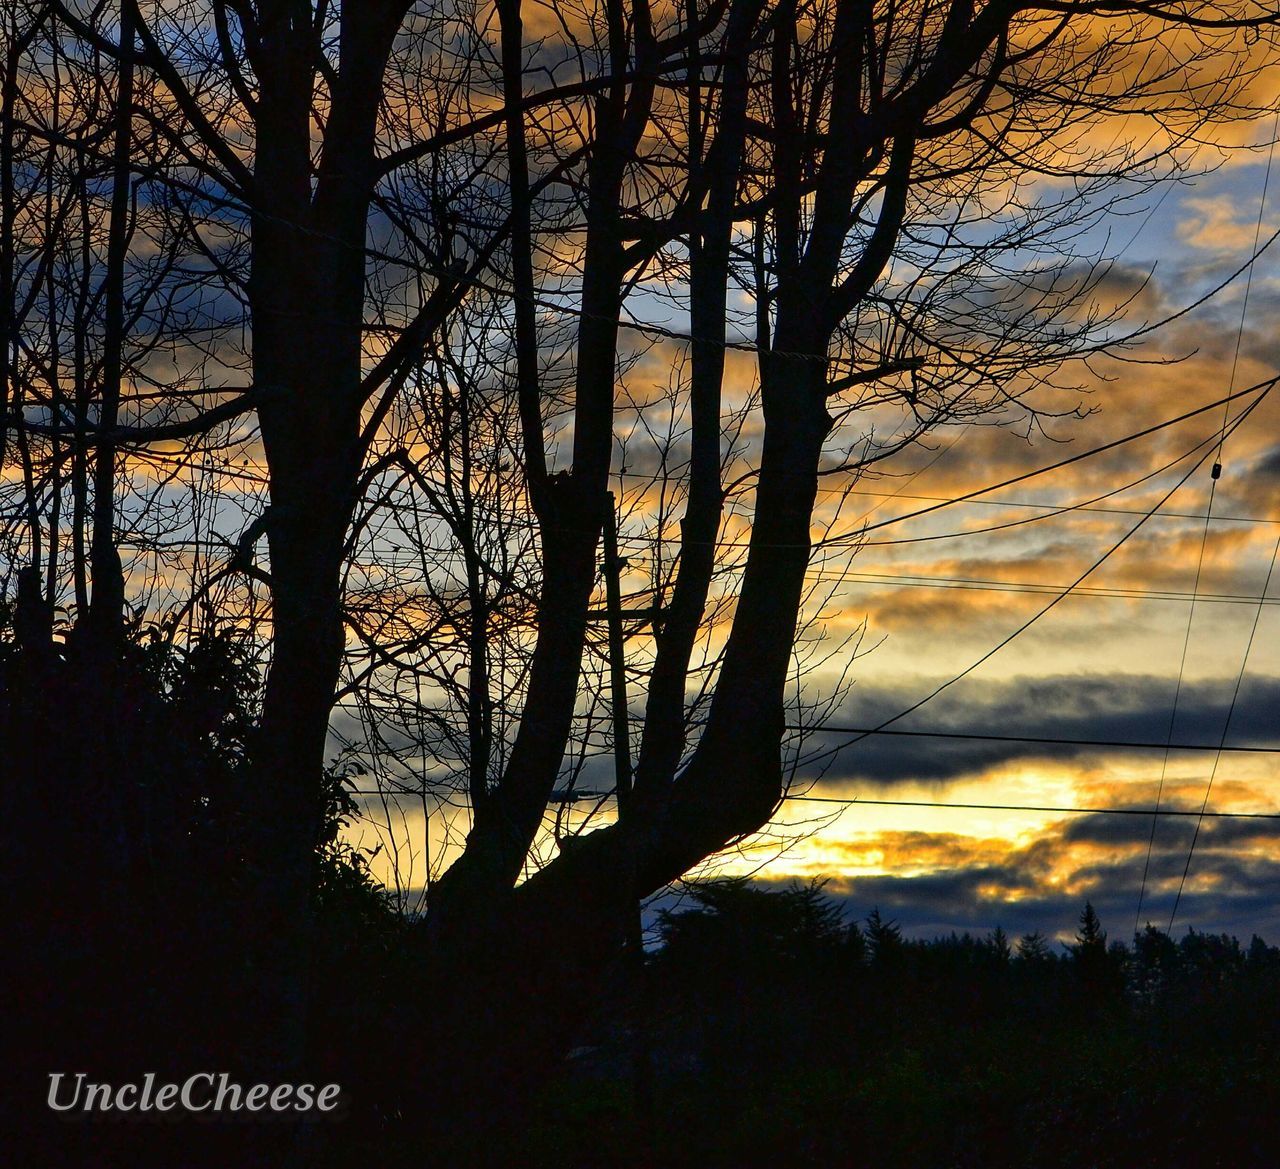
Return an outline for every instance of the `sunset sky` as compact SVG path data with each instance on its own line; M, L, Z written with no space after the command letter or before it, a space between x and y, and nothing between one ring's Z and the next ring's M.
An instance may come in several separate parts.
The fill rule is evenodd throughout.
M1247 279L1243 274L1203 305L1144 339L1124 363L1103 356L1058 378L1088 391L1052 395L1054 409L1083 405L1090 415L1045 420L1044 431L971 425L944 428L861 479L845 506L842 532L877 523L853 557L847 545L814 559L816 575L850 572L822 613L830 639L867 622L850 689L822 732L810 732L798 749L802 760L792 790L810 797L1097 808L1147 808L1200 809L1211 777L1210 811L1268 812L1280 808L1280 777L1272 754L1073 746L921 737L856 737L833 728L875 726L912 706L991 652L1119 543L1103 563L1032 626L892 729L1164 744L1171 741L1216 746L1230 712L1227 746L1275 745L1280 692L1276 578L1259 604L1280 531L1280 399L1266 398L1228 437L1205 536L1216 437L1254 395L1064 468L898 523L885 522L1049 465L1201 407L1271 377L1280 366L1273 323L1280 305L1280 243L1255 264L1242 335L1239 331ZM1167 926L1197 824L1193 817L1151 817L826 803L788 800L768 832L704 870L774 881L821 876L857 917L877 906L915 935L995 927L1069 937L1087 897L1117 939L1132 931L1147 869L1141 920ZM1129 302L1120 332L1163 320L1228 278L1251 253L1268 165L1266 150L1234 153L1217 171L1157 192L1106 226L1115 266L1100 294ZM1205 819L1174 926L1280 938L1280 820ZM442 817L426 828L419 804L376 798L352 836L367 846L383 842L374 870L411 888L451 853ZM1262 216L1262 242L1280 225L1280 202L1273 187ZM837 659L805 682L818 690L848 663Z
M292 4L0 3L0 693L0 756L24 791L3 854L19 880L21 1116L84 1112L52 1142L91 1150L138 1082L223 1067L282 1117L280 1075L324 1089L343 1124L221 1125L208 1162L403 1160L420 1147L442 1164L755 1164L994 1164L1138 1161L1262 1162L1254 1114L1279 1116L1280 970L1280 4L928 0L533 0ZM161 1160L188 1141L181 1125L115 1126ZM228 1109L184 1088L169 1119ZM48 1085L69 1067L76 1100Z
M849 413L830 439L812 531L815 542L784 750L790 790L768 830L699 870L776 881L822 878L858 917L877 907L916 934L996 927L1068 937L1087 897L1116 938L1145 921L1167 926L1187 868L1175 925L1280 939L1280 573L1271 574L1280 535L1280 395L1262 389L1280 370L1280 164L1267 145L1280 129L1274 42L1076 14L1067 43L1009 86L1023 97L958 130L945 115L916 144L892 261L851 309L832 346L832 378L909 356L915 362L831 395ZM469 825L469 712L499 708L484 764L497 783L518 721L536 627L540 568L513 395L513 287L498 248L478 261L462 306L377 413L345 574L349 651L328 747L356 779L362 815L349 832L409 908L459 854ZM262 575L233 571L250 548L267 564L262 522L271 478L252 411L205 436L152 442L123 458L116 510L132 604L150 617L180 614L189 636L201 605L258 632L270 610ZM626 576L632 739L638 744L657 613L676 560L688 467L688 246L679 232L629 274L619 349L612 466ZM442 257L476 250L504 199L497 137L469 129L456 155L439 148L449 201L402 157L368 219L364 359L372 369L440 284ZM584 264L582 224L560 167L592 143L586 103L562 94L529 122L536 155L537 387L550 473L569 467ZM711 691L745 557L763 424L758 399L752 201L763 198L771 133L750 133L742 166L722 414L726 504L709 615L688 692ZM214 200L194 230L207 290L175 296L199 326L139 357L146 376L125 398L124 420L139 424L202 405L255 375L243 290L252 215ZM554 855L553 826L588 830L613 818L612 712L597 585L569 764L585 797L552 803L530 867ZM406 49L384 103L384 157L442 119L495 109L499 90L436 78L455 50L447 37L425 66ZM529 4L527 77L565 84L581 69L572 23L599 35L593 6ZM650 113L630 196L649 215L675 215L666 143L687 133L688 110L674 85ZM139 282L167 244L167 203L141 182L129 270ZM447 499L465 481L469 524L501 563L471 592ZM857 475L842 467L913 419L974 407ZM843 272L866 250L887 198L877 177L854 204ZM483 700L471 701L472 628L496 641ZM71 90L52 105L36 68L31 109L50 108L57 136L79 117ZM1278 818L1163 817L1054 809L1152 809L1276 814ZM1051 367L1088 329L1096 308L1111 346ZM59 370L58 314L72 311L50 291L49 370ZM495 50L497 17L486 7L466 35ZM73 593L65 549L51 588L66 615ZM475 430L442 421L464 399L481 404ZM976 417L981 407L1027 390L1026 405ZM0 485L20 499L24 472L13 462ZM424 251L411 237L430 220L440 238ZM56 500L70 491L56 456L50 462ZM777 207L759 253L777 246ZM659 6L673 29L683 8Z
M1265 602L1259 603L1280 536L1280 401L1268 397L1227 439L1206 534L1210 487L1213 444L1182 458L1224 426L1217 409L1064 469L870 533L840 594L846 614L867 616L869 641L880 644L856 664L856 684L831 726L872 727L906 709L976 662L1034 616L1136 526L1134 534L1036 624L892 729L1158 743L1175 742L1217 745L1230 712L1227 746L1274 746L1280 739L1279 581L1273 573ZM1151 817L793 803L784 806L783 822L811 821L808 835L767 861L761 877L824 877L859 916L876 906L920 934L967 928L1070 934L1085 898L1091 899L1116 938L1133 929L1152 830ZM958 427L899 457L877 481L863 481L868 520L877 522L1035 470L1189 411L1275 375L1279 267L1274 247L1256 264L1241 336L1246 276L1130 354L1144 359L1186 357L1170 366L1101 361L1078 374L1090 388L1091 417L1046 423L1055 442L988 427ZM1081 807L1153 807L1163 778L1163 806L1199 810L1212 777L1209 810L1259 812L1280 809L1276 754L1102 748L883 736L863 739L834 732L812 736L806 747L846 746L810 790L811 796ZM1265 154L1246 158L1166 194L1146 218L1119 225L1115 282L1140 287L1126 320L1135 327L1176 312L1241 266L1252 247L1267 167ZM1204 820L1174 927L1280 936L1280 820ZM1197 824L1194 817L1160 819L1151 849L1141 920L1167 926ZM1264 243L1280 223L1273 185L1260 229ZM1251 396L1230 405L1233 420Z

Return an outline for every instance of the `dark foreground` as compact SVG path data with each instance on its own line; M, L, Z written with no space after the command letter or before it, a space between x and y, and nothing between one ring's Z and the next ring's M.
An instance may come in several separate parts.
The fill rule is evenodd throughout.
M1071 951L1033 936L1011 946L1002 934L910 943L874 914L869 925L846 930L814 889L769 894L744 888L707 890L700 910L666 924L668 948L653 961L651 995L658 1024L651 1058L655 1076L650 1123L640 1123L635 1106L637 1077L618 1044L611 1065L603 1049L581 1053L540 1107L530 1145L547 1164L589 1165L1033 1166L1274 1166L1280 1153L1280 952L1257 939L1244 948L1232 938L1190 933L1177 942L1151 929L1129 944L1107 944L1094 919ZM509 1164L526 1161L511 1147Z
M271 1062L260 1037L275 1025L269 982L281 954L276 926L262 914L254 875L273 845L248 815L254 671L216 639L181 652L143 645L100 686L70 658L27 666L0 658L0 762L23 782L3 819L8 968L0 1150L13 1166L309 1167L493 1166L949 1166L1276 1166L1280 1153L1280 949L1196 932L1175 940L1155 930L1110 946L1090 909L1069 949L1035 935L1013 943L1001 933L910 943L877 914L852 927L817 887L781 892L723 883L698 887L682 913L667 914L642 972L624 956L602 965L590 985L558 987L554 1003L531 994L527 1012L558 1021L544 1053L483 1016L484 992L471 989L472 1014L458 1010L454 988L431 978L424 924L399 917L338 833L351 806L334 771L310 896L305 1025L291 1079L342 1085L343 1108L311 1125L150 1117L53 1118L45 1103L51 1071L117 1082L224 1071L252 1083ZM489 1048L469 1073L437 1054L441 1029L470 1036L473 1026ZM503 1083L491 1073L510 1064L525 1072Z

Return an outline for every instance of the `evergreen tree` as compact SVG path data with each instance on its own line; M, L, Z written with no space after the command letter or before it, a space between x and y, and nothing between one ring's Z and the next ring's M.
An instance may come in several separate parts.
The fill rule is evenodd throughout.
M877 906L868 917L866 934L873 964L881 965L900 953L903 946L900 927L894 921L884 919Z
M1122 947L1114 953L1108 953L1106 931L1102 928L1100 920L1091 903L1087 901L1080 920L1076 944L1070 948L1083 1002L1092 1008L1114 1002L1122 996L1127 951Z
M1080 916L1080 929L1077 935L1077 942L1080 949L1104 951L1108 934L1102 929L1100 921L1091 903L1087 900L1084 909Z
M1036 930L1021 937L1016 946L1016 956L1022 962L1030 965L1048 962L1052 957L1047 937L1040 931Z

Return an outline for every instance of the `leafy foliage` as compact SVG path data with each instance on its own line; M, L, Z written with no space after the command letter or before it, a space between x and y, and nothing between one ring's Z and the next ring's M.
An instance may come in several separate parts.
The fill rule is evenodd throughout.
M257 902L256 828L247 815L262 677L250 642L231 627L209 627L180 642L153 627L135 633L105 660L73 635L25 650L10 633L0 634L0 757L9 773L24 777L5 829L7 875L15 884L37 871L47 875L9 920L30 945L22 990L31 1006L29 1048L39 1067L72 1063L125 1073L154 1071L159 1057L178 1067L236 1064L240 1007L262 975L261 955L273 924ZM323 825L312 868L314 1016L326 1046L345 1052L356 1046L351 988L373 980L402 926L386 892L370 876L367 855L343 840L340 832L357 810L342 773L332 768L325 777Z

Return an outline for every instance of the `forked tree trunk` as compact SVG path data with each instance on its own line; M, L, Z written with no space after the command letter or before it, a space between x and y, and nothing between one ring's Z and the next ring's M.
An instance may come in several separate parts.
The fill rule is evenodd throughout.
M610 3L609 43L613 69L611 89L596 102L596 135L589 169L581 305L577 342L572 470L550 478L538 474L541 444L536 398L530 403L526 348L520 388L524 434L535 446L529 494L538 520L543 576L539 597L539 619L524 708L502 781L474 812L474 823L464 852L432 890L432 930L445 946L468 946L473 918L505 903L522 869L552 793L573 724L590 602L597 576L597 550L606 506L612 445L617 343L623 286L628 270L623 247L622 201L626 176L649 120L655 88L653 40L645 1L635 6L633 31L625 28L620 3ZM519 17L506 5L507 60L518 59L518 47L509 43ZM631 34L635 40L636 80L629 87L625 80ZM519 143L507 155L513 168L523 166L523 151ZM522 348L531 344L527 322L517 335ZM508 68L508 100L515 95Z
M323 811L322 786L330 714L340 672L344 639L341 582L345 537L356 494L361 457L360 429L366 217L374 183L375 128L382 76L402 6L380 3L363 12L342 12L340 63L317 173L313 177L311 109L316 47L306 4L300 17L283 4L263 23L253 200L253 268L250 282L255 386L262 397L258 415L272 484L266 527L272 584L273 653L257 742L250 828L252 855L259 877L254 890L268 952L261 955L260 1062L283 1068L297 1067L305 1034L311 892Z

